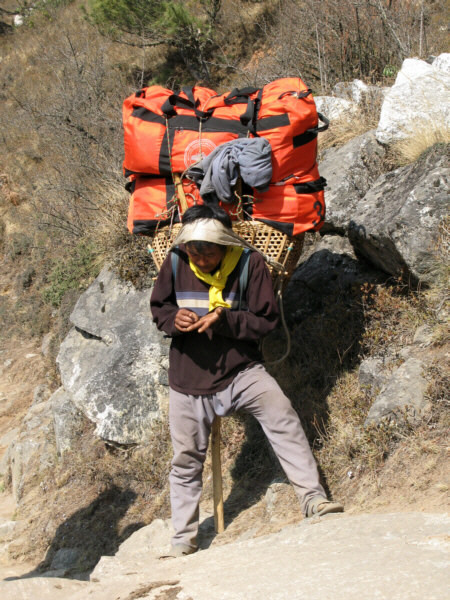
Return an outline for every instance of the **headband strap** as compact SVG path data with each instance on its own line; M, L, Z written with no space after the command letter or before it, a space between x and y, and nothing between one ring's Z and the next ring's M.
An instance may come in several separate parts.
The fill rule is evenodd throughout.
M171 247L172 248L180 244L185 244L191 241L203 241L228 246L236 246L250 249L257 252L263 256L264 260L268 263L278 272L283 272L284 268L281 264L272 259L256 247L246 241L231 229L226 227L218 219L205 218L203 219L198 219L190 223L183 225Z
M216 219L203 219L198 219L190 223L184 224L173 243L172 247L183 243L185 244L191 241L203 241L228 246L236 246L253 249L254 248L232 230L224 226L221 222Z

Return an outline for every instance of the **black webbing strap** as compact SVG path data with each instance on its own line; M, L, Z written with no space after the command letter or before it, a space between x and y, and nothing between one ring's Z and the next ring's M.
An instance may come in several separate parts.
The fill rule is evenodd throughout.
M168 97L167 99L161 107L162 112L169 118L177 115L175 108L176 106L184 108L188 108L192 110L198 118L204 120L209 118L213 112L213 108L205 112L198 109L199 101L194 98L191 88L184 87L182 90L187 97L185 98L175 93Z
M315 131L320 132L322 132L328 129L330 122L324 115L318 112L318 116L319 120L320 121L325 124L320 127L315 128Z
M283 98L284 96L289 95L294 95L297 99L301 99L306 97L311 94L312 94L312 91L309 87L308 89L303 91L304 92L299 93L294 90L283 92L278 98L279 100Z
M308 129L303 133L293 137L293 147L297 148L308 143L317 137L318 133L324 131L328 128L329 124L329 120L325 116L318 112L318 118L324 125Z
M236 104L243 104L247 103L247 108L240 116L240 121L248 130L251 134L256 135L256 126L257 116L262 95L262 89L253 87L247 87L245 88L234 88L224 99L225 104L229 105ZM254 99L250 98L258 91L258 96Z
M234 104L243 103L247 102L248 98L259 90L259 88L249 87L244 88L236 88L231 91L224 99L226 104Z
M243 125L247 127L248 131L254 136L258 136L257 131L257 125L258 113L260 108L262 95L263 93L263 88L258 90L258 96L252 100L249 97L247 108L245 112L240 116L240 120Z
M313 181L296 184L293 184L295 190L297 194L305 194L318 192L323 190L327 184L327 181L323 176L318 179Z

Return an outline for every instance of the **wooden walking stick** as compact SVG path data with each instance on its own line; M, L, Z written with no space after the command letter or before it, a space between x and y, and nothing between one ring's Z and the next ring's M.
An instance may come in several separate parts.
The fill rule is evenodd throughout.
M222 479L221 466L220 443L220 432L221 418L216 415L212 427L211 447L212 455L213 487L214 511L214 520L216 533L222 533L224 530L224 513L223 498Z

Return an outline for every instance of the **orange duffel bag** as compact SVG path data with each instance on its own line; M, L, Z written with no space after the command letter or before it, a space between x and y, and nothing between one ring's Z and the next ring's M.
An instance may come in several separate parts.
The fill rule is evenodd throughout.
M234 120L224 116L216 117L213 109L202 110L209 99L217 93L212 90L198 86L191 88L184 88L178 95L159 86L154 86L140 90L124 101L123 108L123 119L125 156L123 166L125 175L142 174L169 176L174 172L182 173L200 158L206 156L221 144L247 135L248 131L238 118Z
M311 91L300 78L280 78L266 85L262 89L252 88L235 89L230 93L208 99L204 105L204 110L214 110L215 117L229 114L231 118L239 118L242 125L246 127L252 137L258 136L265 137L270 142L272 151L272 182L278 182L298 173L306 173L315 167L317 156L317 134L327 129L329 121L317 111ZM318 126L320 121L324 122L322 126ZM238 107L244 105L242 109Z
M200 158L209 154L219 145L240 137L259 136L267 138L271 144L273 169L272 181L277 182L296 173L305 173L312 169L316 161L317 147L317 134L327 128L329 122L317 112L311 92L300 78L284 78L273 81L262 88L245 88L220 95L205 87L184 88L178 95L158 85L144 88L124 101L123 108L124 141L125 149L124 171L127 176L132 173L168 176L173 172L183 172ZM319 127L319 119L325 124Z
M325 219L325 212L324 189L326 185L326 180L320 176L316 165L307 175L295 175L285 182L269 185L269 190L262 192L253 191L253 202L244 206L245 212L252 218L265 223L290 236L294 236L307 231L321 229Z
M163 226L180 221L176 188L172 178L136 176L125 186L131 193L129 204L127 227L132 234L153 235L157 226ZM183 180L182 184L188 207L201 201L200 196L196 185L191 181Z

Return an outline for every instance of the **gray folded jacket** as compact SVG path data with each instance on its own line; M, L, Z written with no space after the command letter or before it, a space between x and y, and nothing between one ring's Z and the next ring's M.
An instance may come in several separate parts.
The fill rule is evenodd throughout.
M188 177L195 181L200 187L200 194L205 202L217 198L226 203L231 203L234 199L232 188L236 183L239 175L245 183L259 191L265 191L268 187L272 174L271 146L266 138L240 138L220 145L210 154L195 165L189 168L187 172Z

